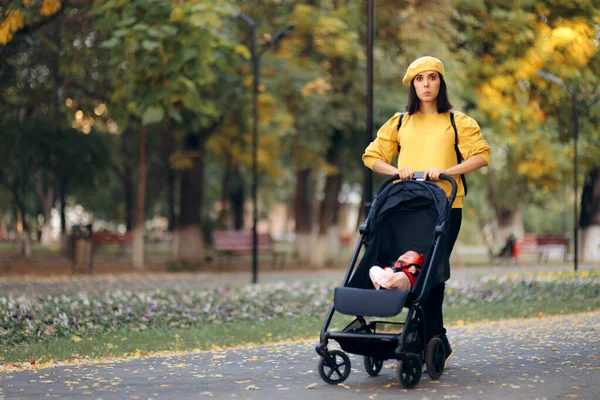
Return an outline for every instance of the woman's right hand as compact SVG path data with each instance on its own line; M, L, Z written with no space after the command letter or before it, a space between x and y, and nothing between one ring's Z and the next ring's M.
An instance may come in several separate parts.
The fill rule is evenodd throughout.
M403 168L399 168L398 171L398 175L401 180L411 180L413 177L413 173L411 169L407 167Z

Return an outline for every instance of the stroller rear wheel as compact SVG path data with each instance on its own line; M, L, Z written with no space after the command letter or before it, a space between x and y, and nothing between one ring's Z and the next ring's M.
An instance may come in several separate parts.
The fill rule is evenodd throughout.
M349 357L343 352L339 350L327 351L329 362L326 357L321 357L319 361L318 368L319 374L324 381L330 384L338 384L344 382L348 377L351 371L351 363Z
M364 356L364 364L366 372L371 376L377 376L380 372L383 366L383 364L384 360L379 359L367 356Z
M430 376L432 380L436 380L440 378L443 373L445 364L445 352L443 343L441 339L437 337L433 337L429 342L427 346L426 353L426 366L428 375Z
M422 372L422 363L420 358L416 354L412 353L407 353L403 359L399 360L397 366L396 373L401 383L404 387L408 389L412 388L417 385L420 380Z

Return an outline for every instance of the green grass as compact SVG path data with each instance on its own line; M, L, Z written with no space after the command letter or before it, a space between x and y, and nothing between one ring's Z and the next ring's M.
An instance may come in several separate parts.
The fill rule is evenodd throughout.
M140 331L118 330L106 335L95 335L87 337L62 338L29 344L24 344L0 349L0 363L13 363L24 362L29 359L35 360L38 364L52 360L67 360L75 357L95 359L111 356L116 357L164 351L186 351L230 347L252 344L259 344L303 338L314 338L316 345L325 317L300 317L292 319L280 319L259 323L252 321L223 324L217 323L206 326L190 328L164 328ZM444 316L446 326L484 321L493 321L512 318L523 318L538 317L541 313L547 316L600 310L600 298L582 300L573 299L515 302L477 303L460 306L446 306ZM352 318L336 314L330 329L343 328ZM403 314L393 320L403 320Z

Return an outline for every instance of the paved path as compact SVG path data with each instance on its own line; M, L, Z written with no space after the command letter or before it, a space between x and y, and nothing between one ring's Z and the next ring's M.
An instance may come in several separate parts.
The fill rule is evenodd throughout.
M93 292L111 289L171 289L180 290L222 286L234 284L241 285L251 282L251 272L232 272L210 273L201 272L199 273L163 273L95 275L91 276L83 275L52 277L0 277L0 296L9 294L18 295L28 295L63 294L81 291ZM572 271L574 267L570 264L552 265L508 265L492 266L458 267L453 268L451 280L467 281L486 275L496 274L500 275L513 272ZM337 280L341 283L345 275L346 269L326 269L322 270L307 271L297 270L271 271L259 272L259 282L310 280ZM600 269L600 262L596 265L581 265L579 270Z
M447 370L439 382L431 381L425 373L417 388L405 390L395 378L395 363L387 361L379 377L370 377L364 372L361 357L351 356L352 372L347 381L338 386L328 385L319 378L316 366L319 359L314 350L315 341L300 342L214 352L202 352L178 356L136 359L119 362L58 367L35 371L0 373L0 399L156 399L236 398L253 399L371 399L443 399L560 399L575 398L589 400L600 398L600 362L598 357L600 346L600 312L529 320L516 320L449 328L456 355L449 361Z

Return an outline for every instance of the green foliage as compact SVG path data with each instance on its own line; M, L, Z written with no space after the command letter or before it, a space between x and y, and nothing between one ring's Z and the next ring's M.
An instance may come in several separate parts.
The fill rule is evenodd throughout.
M114 91L111 97L111 110L123 123L133 117L140 120L143 126L162 122L166 118L177 123L184 123L182 114L191 113L194 117L193 121L184 121L189 126L198 123L202 126L220 115L214 99L205 97L202 92L216 84L219 78L219 71L224 71L235 57L236 51L226 19L235 17L235 9L226 1L210 1L192 2L179 5L175 2L160 1L128 2L101 1L95 2L92 13L96 18L97 28L108 38L100 45L105 50L112 70Z

